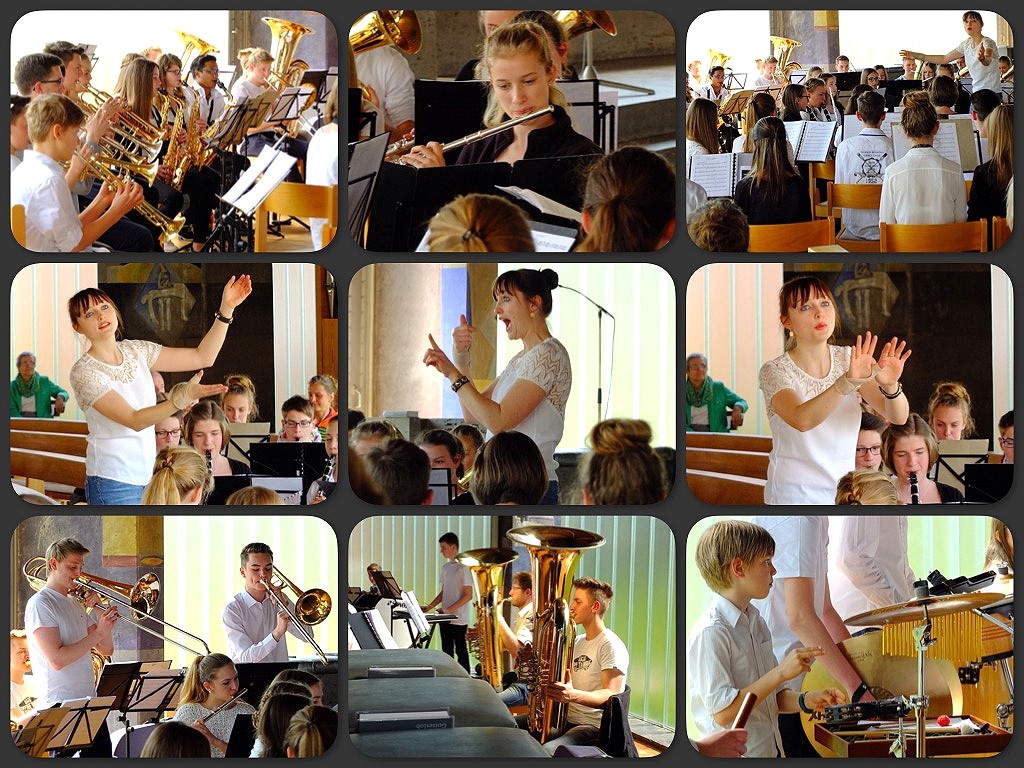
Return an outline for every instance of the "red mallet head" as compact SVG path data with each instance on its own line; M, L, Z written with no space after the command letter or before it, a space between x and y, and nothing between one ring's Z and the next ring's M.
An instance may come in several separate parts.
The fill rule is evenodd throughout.
M942 714L937 719L937 724L942 727L949 726L951 721L948 715Z

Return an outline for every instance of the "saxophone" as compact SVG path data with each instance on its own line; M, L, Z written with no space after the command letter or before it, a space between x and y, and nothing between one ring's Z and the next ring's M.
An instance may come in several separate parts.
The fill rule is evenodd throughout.
M568 599L579 555L585 550L601 546L606 542L602 536L584 530L555 526L525 526L512 529L506 535L511 540L526 547L531 557L534 609L534 638L531 651L520 655L520 679L528 688L528 727L543 743L559 735L567 723L568 705L547 698L543 690L548 683L563 681L569 676L575 639L575 623L569 618Z
M481 664L482 678L487 681L497 690L501 690L503 673L503 645L499 628L498 613L503 593L503 579L505 567L516 559L517 553L510 549L481 548L459 553L454 560L468 567L473 576L476 616L476 628L475 639L472 643L472 649Z

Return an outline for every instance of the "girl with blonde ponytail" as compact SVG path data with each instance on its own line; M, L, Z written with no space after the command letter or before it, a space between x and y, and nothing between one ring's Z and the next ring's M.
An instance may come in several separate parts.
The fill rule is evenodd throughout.
M212 653L205 656L197 656L190 665L181 689L178 708L173 719L190 725L203 733L210 745L210 757L224 757L236 714L255 714L255 709L241 698L215 715L211 714L234 697L239 691L238 675L233 662L228 656L220 653Z
M143 493L142 504L175 505L199 505L213 488L214 481L204 456L191 446L165 446L157 455L153 471L153 477Z

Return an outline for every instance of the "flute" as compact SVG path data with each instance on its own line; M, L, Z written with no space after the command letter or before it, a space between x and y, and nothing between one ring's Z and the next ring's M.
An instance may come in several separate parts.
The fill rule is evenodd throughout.
M205 723L211 719L223 710L230 707L248 691L248 688L244 688L233 697L206 716L202 718L202 722Z
M483 139L504 131L523 123L554 112L554 105L549 105L548 107L518 118L509 120L497 126L479 131L444 144L440 147L442 153L452 150ZM402 139L388 146L385 156L385 160L402 163L401 157L409 152L415 143L415 139Z

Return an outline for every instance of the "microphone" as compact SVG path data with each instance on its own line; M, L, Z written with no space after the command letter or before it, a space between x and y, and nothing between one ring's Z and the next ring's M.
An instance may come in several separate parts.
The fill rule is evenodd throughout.
M602 417L603 389L601 385L603 348L602 339L602 321L603 315L607 315L613 320L612 333L612 356L609 368L613 368L615 331L615 317L609 310L582 292L559 282L558 287L576 293L598 309L598 386L597 393L598 421L607 417L607 409ZM611 375L609 371L609 394L611 390Z
M558 287L562 289L571 291L581 296L598 309L600 313L606 314L614 320L615 318L613 314L604 307L593 300L588 296L580 291L569 286L559 283Z

